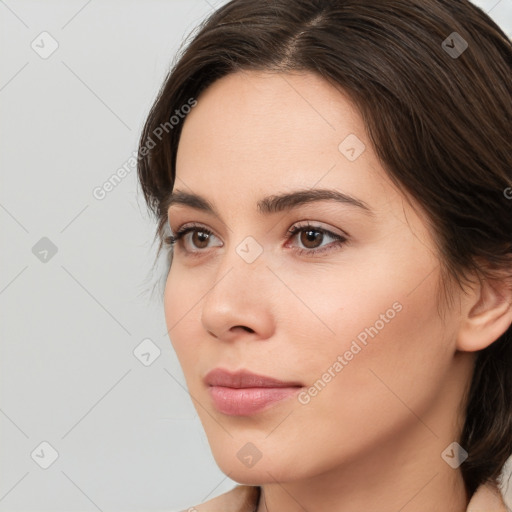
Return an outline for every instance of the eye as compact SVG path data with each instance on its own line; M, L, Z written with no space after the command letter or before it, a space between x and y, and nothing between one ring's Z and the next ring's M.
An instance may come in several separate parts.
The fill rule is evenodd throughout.
M288 236L293 238L299 235L298 240L305 249L301 248L296 249L296 252L302 255L314 255L332 250L343 245L348 241L347 237L332 232L322 227L309 224L296 226L294 226L288 230L287 235ZM335 240L331 243L323 246L321 244L325 239L326 237Z
M194 254L200 253L202 249L206 249L211 238L216 236L211 231L203 226L195 224L190 225L185 225L179 228L174 236L172 235L167 237L164 242L173 247L178 241L187 253ZM192 244L192 251L187 246L187 242ZM186 236L190 234L193 236Z
M301 255L306 255L310 256L332 250L347 243L348 239L347 237L333 232L324 228L310 224L296 225L289 229L285 235L285 239L298 237L299 242L304 248L295 248L296 252ZM179 228L174 236L169 236L164 240L170 247L179 242L187 254L193 256L201 255L208 247L209 241L217 237L206 227L196 224L186 225ZM329 244L321 246L326 237L334 240ZM223 246L221 243L216 246Z

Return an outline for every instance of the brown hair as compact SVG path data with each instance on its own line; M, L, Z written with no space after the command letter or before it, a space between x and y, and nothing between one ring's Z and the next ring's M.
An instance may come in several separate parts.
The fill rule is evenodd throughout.
M176 154L183 121L169 122L171 115L190 103L218 78L240 70L260 70L274 72L302 71L315 73L348 94L363 117L370 139L387 174L400 189L410 194L425 209L439 252L445 295L449 282L462 286L472 274L495 279L500 271L510 272L512 251L512 142L512 44L505 34L483 11L465 0L275 0L271 1L234 0L216 10L199 28L185 50L181 51L152 108L141 136L138 174L145 200L158 221L159 254L167 227L167 200L174 186ZM485 481L498 479L504 462L512 454L512 326L497 340L477 355L474 373L464 404L465 421L459 442L470 455L460 468L470 495Z

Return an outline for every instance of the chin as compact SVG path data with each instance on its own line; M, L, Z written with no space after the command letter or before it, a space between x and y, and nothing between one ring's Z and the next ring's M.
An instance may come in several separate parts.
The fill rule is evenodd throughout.
M249 447L236 448L237 449L233 451L233 455L225 449L218 453L213 452L215 460L221 471L234 481L240 484L249 485L260 485L277 482L284 482L302 477L299 475L295 475L294 472L297 468L292 467L296 464L286 464L279 460L274 460L269 456L262 454L260 458L255 462L248 459L244 462L244 450L249 453Z

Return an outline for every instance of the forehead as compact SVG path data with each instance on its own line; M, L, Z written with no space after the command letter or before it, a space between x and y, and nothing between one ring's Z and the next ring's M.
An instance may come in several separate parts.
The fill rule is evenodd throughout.
M321 187L332 188L359 198L376 210L392 207L402 209L403 195L393 186L371 147L363 120L348 96L321 78L311 73L289 74L248 71L230 74L216 81L199 96L198 103L185 119L178 149L176 164L176 186L209 198L213 203L223 202L229 192L233 205L249 201L255 205L261 197L286 190Z
M182 137L186 136L185 132L193 130L196 135L206 137L200 143L208 145L210 140L215 141L214 148L242 152L252 156L264 149L266 154L278 153L291 148L306 150L323 148L337 150L338 143L351 133L358 134L361 139L366 138L364 124L357 110L343 93L312 73L291 74L245 71L228 75L216 81L199 96L197 105L187 117Z

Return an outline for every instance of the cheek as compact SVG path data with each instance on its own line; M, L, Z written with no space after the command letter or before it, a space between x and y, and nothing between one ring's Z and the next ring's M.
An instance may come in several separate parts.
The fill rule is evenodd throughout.
M368 433L367 441L371 442L371 424L378 425L379 435L398 430L399 426L415 420L408 407L420 415L429 408L439 393L450 357L448 336L437 311L437 262L428 257L400 261L391 257L379 259L380 264L362 260L357 268L351 265L350 272L341 270L317 281L316 290L305 287L296 290L306 304L310 305L315 315L306 311L297 316L294 332L302 334L303 344L300 349L305 379L310 386L304 399L303 420L319 426L321 417L326 424L332 424L333 415L338 419L335 436L358 438L363 430Z
M327 349L331 346L336 352L349 348L351 340L358 338L363 343L376 337L383 338L385 333L390 331L390 325L395 324L395 333L415 327L419 329L427 328L436 312L435 282L437 278L436 261L426 255L411 256L408 262L401 261L388 249L377 254L377 251L357 251L357 257L350 255L333 264L319 264L302 273L294 267L280 272L283 281L287 283L288 289L282 287L280 304L275 321L294 320L287 327L298 333L308 333L311 351L321 355L323 351L318 352L318 348ZM399 343L402 337L398 336L395 341Z
M317 379L340 356L347 355L348 367L364 365L368 369L372 365L392 368L389 378L393 379L393 371L410 372L411 365L419 367L418 372L427 365L422 363L430 360L434 364L445 343L441 322L437 310L437 291L436 284L439 277L438 260L422 246L423 251L409 240L399 244L390 237L380 250L371 249L348 252L338 265L319 265L303 275L291 270L283 278L296 296L283 292L287 310L293 313L293 322L289 326L296 335L293 339L303 339L303 344L293 344L300 350L302 361L308 361L306 371L310 381ZM367 369L352 376L356 381L376 379Z
M189 374L188 369L193 367L197 360L199 343L202 335L198 330L201 324L198 319L200 314L201 300L204 291L193 284L189 276L184 272L177 271L175 266L171 266L166 283L164 295L164 310L168 336L186 376Z

